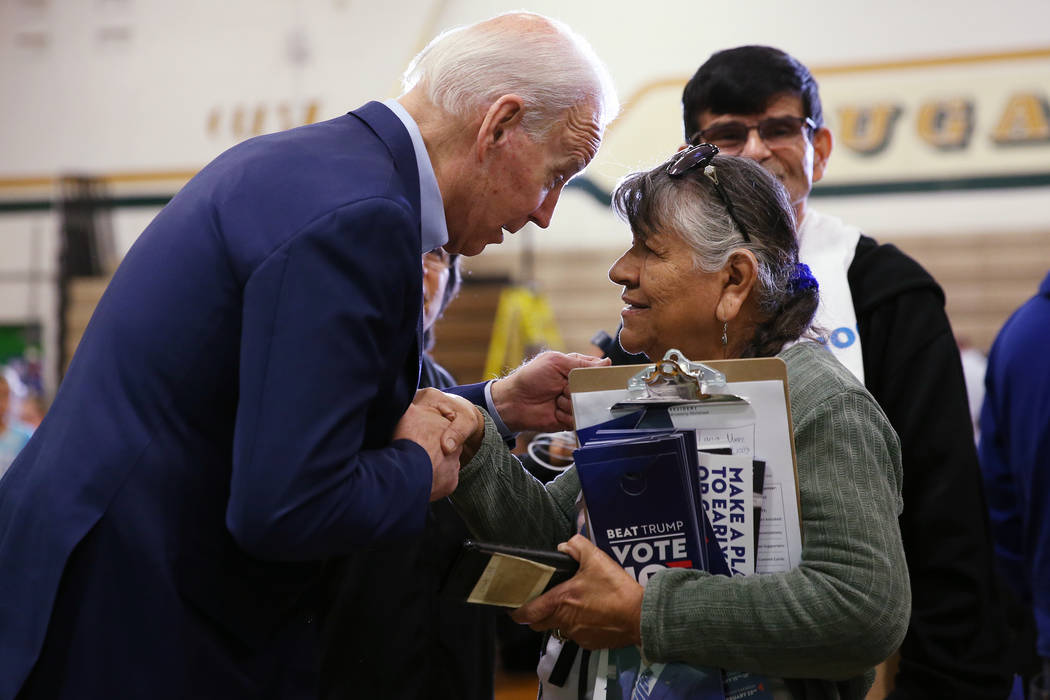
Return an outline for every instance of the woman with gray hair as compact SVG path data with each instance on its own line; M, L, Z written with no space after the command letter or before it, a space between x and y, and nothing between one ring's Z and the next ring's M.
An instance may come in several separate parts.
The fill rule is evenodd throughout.
M505 449L488 416L473 438L479 450L463 468L452 500L478 537L531 546L556 546L580 561L580 571L571 579L514 612L514 619L572 640L586 649L638 646L649 664L674 662L764 674L773 697L862 698L873 679L873 667L887 657L903 639L910 611L910 591L897 521L901 508L901 469L897 437L871 395L821 346L805 338L818 302L817 283L798 259L793 215L782 186L759 166L741 158L717 156L717 148L703 143L685 150L658 168L629 176L614 193L615 209L630 222L634 243L610 269L610 279L623 286L623 349L658 359L672 347L694 360L778 356L786 362L797 459L804 541L800 566L782 573L730 578L696 570L666 569L650 576L644 589L620 566L576 532L576 503L581 484L574 468L545 486L530 477Z

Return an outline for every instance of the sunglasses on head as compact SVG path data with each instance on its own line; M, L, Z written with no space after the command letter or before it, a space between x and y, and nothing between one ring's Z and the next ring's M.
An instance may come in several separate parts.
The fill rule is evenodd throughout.
M704 175L710 179L718 195L724 204L731 219L739 230L746 243L751 243L751 238L739 219L728 195L718 180L715 166L710 163L719 152L719 148L715 145L710 143L699 143L680 151L666 166L665 171L671 178L677 178L697 168L703 168Z

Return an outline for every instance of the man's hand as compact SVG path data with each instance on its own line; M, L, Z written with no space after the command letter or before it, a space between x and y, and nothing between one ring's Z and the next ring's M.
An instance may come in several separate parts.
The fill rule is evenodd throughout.
M513 433L525 430L554 431L574 428L571 399L568 387L568 374L573 368L607 366L611 361L577 353L566 354L548 351L538 355L532 360L507 376L494 382L491 387L493 403L500 417Z
M616 648L632 645L641 646L641 611L644 589L621 567L583 536L575 535L569 542L560 544L558 550L569 554L580 562L580 568L575 576L514 611L511 615L516 622L528 624L535 630L557 630L560 635L572 639L585 649Z
M408 439L420 445L428 452L433 468L433 474L430 501L434 501L449 495L458 485L460 458L464 442L479 431L483 431L484 424L475 407L461 397L449 395L434 389L424 389L417 392L415 399L395 428L393 439Z
M442 447L446 455L459 450L468 439L479 445L484 429L484 420L474 405L460 396L445 393L432 388L418 390L412 403L435 409L450 421L442 438Z

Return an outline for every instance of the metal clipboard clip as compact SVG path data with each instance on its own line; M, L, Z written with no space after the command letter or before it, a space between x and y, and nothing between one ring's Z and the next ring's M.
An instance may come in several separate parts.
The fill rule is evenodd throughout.
M678 349L667 350L662 360L634 375L627 383L629 397L614 404L611 410L649 406L667 406L697 404L748 404L745 398L724 392L727 382L724 373L701 363L690 361Z

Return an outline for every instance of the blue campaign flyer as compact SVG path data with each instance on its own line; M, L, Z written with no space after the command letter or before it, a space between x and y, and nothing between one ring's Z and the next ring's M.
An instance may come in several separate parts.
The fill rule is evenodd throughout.
M666 567L706 569L709 565L700 523L707 523L700 506L695 435L691 431L661 432L639 431L642 437L627 429L627 439L610 440L616 432L611 430L576 451L576 466L584 496L593 540L644 587L650 577ZM720 669L693 667L683 664L652 664L645 660L636 647L608 650L599 684L608 699L647 698L721 700L725 697ZM714 553L721 558L716 545Z
M636 440L592 443L575 451L576 465L586 505L592 534L596 545L611 556L644 586L649 575L666 567L701 568L704 558L697 521L698 508L686 467L682 462L684 437L680 435L670 434L643 437Z
M702 562L693 567L706 570L713 574L729 576L731 572L724 555L719 538L717 537L706 508L700 506L705 505L702 499L703 492L706 485L701 482L700 458L696 448L698 444L695 429L622 429L606 427L603 423L590 436L592 440L606 442L635 439L642 435L679 434L683 436L684 461L694 494L694 502L698 504L697 511L698 526L702 545Z
M725 700L725 696L721 672L715 668L690 666L678 663L668 664L649 664L641 656L637 647L628 647L609 651L606 688L606 700L633 700L639 696L651 700Z

